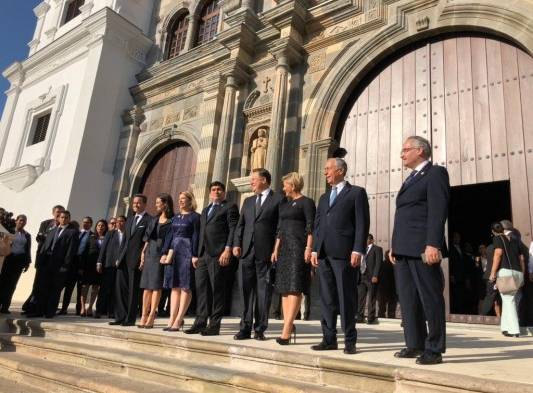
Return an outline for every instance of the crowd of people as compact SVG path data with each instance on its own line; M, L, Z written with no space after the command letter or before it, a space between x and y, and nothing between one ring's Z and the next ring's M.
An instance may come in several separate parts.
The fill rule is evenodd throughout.
M416 358L419 364L440 364L445 348L444 282L440 262L446 251L444 229L449 201L449 183L446 169L430 163L431 145L422 137L410 137L404 143L401 154L404 165L412 170L398 193L391 249L384 253L369 232L370 218L367 191L346 181L347 163L341 158L329 158L325 164L324 175L329 187L317 203L302 194L303 178L296 172L283 177L283 194L271 189L271 174L265 169L254 169L249 177L253 196L245 199L240 210L235 203L226 199L226 187L221 181L213 181L209 186L210 203L199 214L193 193L185 190L179 194L176 209L171 195L162 193L154 200L156 216L147 214L147 197L141 194L132 196L131 215L100 219L94 225L92 217L84 217L80 223L71 220L71 213L60 205L53 207L52 218L41 223L37 236L36 273L31 294L22 307L27 317L52 317L67 313L73 291L77 285L77 313L82 316L109 317L111 325L134 326L140 314L139 328L154 329L155 319L169 313L165 331L183 331L185 318L194 296L196 306L195 321L184 333L211 336L220 334L221 322L227 310L236 264L238 269L242 307L240 326L234 340L265 340L273 290L280 294L284 322L281 334L276 340L281 346L296 340L295 320L300 311L303 294L308 294L312 274L319 276L322 341L311 348L318 351L337 350L337 316L340 315L346 354L356 354L356 320L373 324L378 316L394 317L398 300L401 307L406 347L394 355L400 358ZM8 219L2 212L3 222L14 234L0 276L0 312L7 314L18 279L31 263L31 237L24 229L28 219L23 215ZM517 238L499 223L494 225L493 261L488 265L482 258L478 261L489 273L484 291L495 288L496 278L513 271L525 274L524 254L520 251ZM502 326L506 335L516 335L516 293L501 295L503 305ZM458 285L457 271L453 270L452 285ZM457 252L455 239L450 258Z

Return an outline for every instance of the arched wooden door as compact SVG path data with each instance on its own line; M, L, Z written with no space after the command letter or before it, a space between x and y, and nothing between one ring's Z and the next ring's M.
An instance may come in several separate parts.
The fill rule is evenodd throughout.
M168 193L172 196L176 203L179 192L188 190L194 179L196 164L196 156L191 146L185 143L180 142L169 146L160 151L152 160L148 166L140 186L140 191L148 197L148 210L151 214L155 214L155 200L158 194L163 192Z
M346 157L349 167L348 177L351 182L366 187L370 199L371 215L371 230L379 245L388 249L392 231L396 194L408 172L402 168L400 153L402 142L407 136L415 134L429 139L433 146L433 161L448 168L451 186L475 185L505 181L510 185L510 201L515 227L521 231L526 245L531 239L533 204L533 180L533 157L533 59L522 50L509 43L491 37L462 35L432 40L407 50L385 64L367 80L366 84L359 88L342 129L340 144L348 153Z

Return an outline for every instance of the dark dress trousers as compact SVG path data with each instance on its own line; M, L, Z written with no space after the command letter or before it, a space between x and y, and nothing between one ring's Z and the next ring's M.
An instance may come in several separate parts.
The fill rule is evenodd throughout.
M26 241L23 253L15 254L13 252L6 257L2 266L0 277L0 311L8 311L11 304L12 298L18 282L22 273L31 263L31 235L25 231L23 233Z
M359 299L358 312L358 319L361 320L364 318L365 307L368 305L367 317L368 321L373 321L376 317L376 308L378 288L380 284L378 283L372 283L372 278L375 277L379 278L380 271L383 258L383 249L374 244L372 246L365 256L366 269L361 275L360 282L358 286L358 295Z
M84 232L79 232L78 247L78 251L76 259L66 277L64 287L62 303L62 312L67 312L69 306L71 302L72 294L76 287L76 314L79 315L81 308L81 291L83 284L83 273L85 262L88 258L90 238L95 236L93 231L86 231ZM80 250L82 239L86 242L83 250Z
M117 262L115 297L115 307L114 311L115 321L130 324L134 324L138 313L141 271L139 269L141 252L144 246L144 238L146 229L152 217L145 213L135 226L135 215L128 218L126 223L125 232L125 238L122 244Z
M41 222L39 228L38 233L36 236L37 246L37 250L36 255L39 255L42 247L44 243L49 232L55 228L56 223L55 219L49 219ZM23 303L22 308L23 312L31 313L35 312L35 304L36 284L38 280L39 272L39 267L36 259L35 267L36 271L32 287L32 291L29 296L27 300Z
M119 257L119 253L122 247L118 230L111 230L106 233L100 251L97 263L102 263L102 283L98 295L96 306L96 313L100 315L114 315L114 298L116 275L116 263ZM123 242L125 239L125 234L123 234Z
M355 343L357 339L357 332L355 327L357 306L357 284L359 277L359 268L352 267L350 262L352 251L365 254L369 227L369 207L366 189L346 183L330 206L330 196L331 190L321 196L318 205L315 220L313 251L318 254L319 261L318 272L322 319L323 340L328 344L337 343L336 331L337 314L340 314L342 328L345 335L345 343Z
M243 304L243 311L240 326L240 331L246 334L251 333L254 316L256 321L253 327L256 333L262 333L267 329L272 287L270 280L271 256L275 242L278 220L278 211L279 205L283 199L281 195L270 190L260 208L256 211L257 194L245 199L241 210L241 214L235 231L234 246L241 247L240 275Z
M407 347L434 353L445 353L445 308L443 292L444 286L444 278L440 263L431 265L423 263L421 257L427 245L439 248L445 255L445 223L447 218L450 192L449 178L446 169L430 162L409 182L401 187L396 200L396 209L392 239L392 249L397 260L394 270L404 326L404 334Z
M37 258L37 262L41 271L36 284L36 307L35 314L40 315L44 315L50 318L55 315L59 302L60 295L69 271L75 263L78 246L78 241L79 231L70 224L63 229L60 227L56 227L49 232L45 241Z
M218 331L224 311L226 290L231 290L226 285L227 271L230 266L221 267L218 259L226 247L232 247L235 229L239 218L239 213L237 205L231 202L223 201L217 205L210 204L202 211L200 219L199 252L199 259L195 274L196 296L196 309L197 315L194 325L200 328L206 327L209 319L209 327Z

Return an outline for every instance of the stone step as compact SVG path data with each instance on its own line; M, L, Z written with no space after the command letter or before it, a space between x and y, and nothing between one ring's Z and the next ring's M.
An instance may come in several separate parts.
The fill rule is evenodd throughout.
M18 320L11 322L9 331L23 335L45 336L49 339L73 343L81 342L98 346L105 345L107 352L111 347L114 352L122 350L146 354L153 353L170 358L183 363L215 365L230 371L239 370L260 373L265 376L326 387L334 387L340 392L348 386L350 391L357 391L374 393L393 392L395 388L395 372L398 368L384 365L353 361L279 350L263 349L240 344L227 344L196 339L192 336L131 328L116 328L92 326L88 324L71 324L63 322L53 322L34 320L29 321Z
M0 340L6 349L13 350L17 353L55 362L118 375L126 375L133 379L164 384L174 386L187 382L187 391L194 392L203 392L207 386L221 393L243 391L302 393L304 392L345 393L352 391L336 387L328 387L240 370L216 367L207 363L195 363L185 360L175 359L166 357L152 350L139 356L139 352L135 352L118 349L109 350L107 346L96 346L80 342L74 343L36 337L1 335Z
M85 368L38 358L30 355L13 352L1 352L0 357L0 378L12 380L19 380L23 379L25 384L39 387L40 391L46 391L50 393L90 392L99 393L157 393L188 392L178 385L172 386L135 380L130 378L126 375L120 376Z
M30 385L24 381L24 375L14 372L13 371L13 375L7 376L0 376L0 392L19 393L45 393L46 390L41 389L36 385ZM2 375L2 369L0 369L0 375ZM8 374L7 369L5 374Z

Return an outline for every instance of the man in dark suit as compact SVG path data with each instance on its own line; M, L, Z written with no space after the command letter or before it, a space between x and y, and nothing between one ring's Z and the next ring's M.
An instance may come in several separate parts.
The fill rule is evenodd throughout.
M282 199L281 195L272 191L270 187L271 181L271 174L265 169L254 169L250 178L251 188L255 195L249 197L244 200L240 216L235 233L233 253L235 257L242 257L240 265L240 274L243 303L243 312L240 324L240 330L233 338L237 340L250 339L251 333L255 307L254 339L265 340L264 332L267 328L272 288L271 275L272 275L270 258L273 250L278 222L278 208Z
M66 209L60 205L55 205L52 210L52 214L53 218L47 220L41 221L38 232L36 236L37 246L37 250L36 255L39 255L42 247L47 236L49 232L55 228L58 224L60 214ZM32 287L32 291L29 296L27 300L23 303L22 308L23 313L35 313L35 305L36 283L38 281L39 271L39 265L37 259L35 266L36 271Z
M36 309L34 313L29 313L27 317L40 317L44 315L47 318L54 318L58 305L61 292L66 278L70 268L75 262L76 253L78 245L78 231L70 222L70 212L65 210L59 215L59 225L49 232L37 258L37 263L39 264L41 272L36 283Z
M367 323L370 324L377 323L376 314L376 307L379 275L383 258L383 249L380 247L374 244L374 239L372 234L368 234L366 253L364 257L363 257L360 269L361 278L358 287L358 293L359 301L357 322L364 322L364 314L366 305L368 302Z
M125 237L124 231L126 223L126 217L122 216L118 216L115 220L115 228L107 232L102 243L96 266L98 273L102 274L102 283L98 295L96 306L95 318L99 318L102 314L114 318L114 295L116 275L116 263L119 258L119 251L121 250Z
M394 355L400 358L417 358L416 363L425 365L442 363L442 354L445 350L445 327L444 278L440 264L442 253L446 253L445 236L445 223L447 218L450 193L449 177L445 168L432 164L429 160L431 153L431 146L427 140L418 136L411 136L404 142L401 154L403 165L413 170L403 183L396 199L396 208L392 240L391 259L395 264L395 275L402 314L406 347Z
M129 217L126 223L125 240L122 244L116 264L117 269L116 274L115 301L115 307L114 312L115 320L109 323L111 325L134 326L138 314L139 296L139 289L141 272L139 268L141 255L144 244L143 239L147 225L151 217L145 210L147 201L146 195L138 194L133 197L132 204L132 209L135 214Z
M76 258L76 262L71 268L67 275L64 286L62 305L61 309L58 314L61 315L66 315L69 307L74 289L76 286L76 315L79 315L81 310L81 291L82 285L81 281L82 277L83 260L89 250L88 248L89 238L95 234L91 230L93 223L93 218L86 216L82 221L82 227L79 233L78 249Z
M323 338L321 343L312 346L312 350L334 350L338 348L336 333L337 313L341 315L341 323L345 336L345 343L344 354L356 354L357 331L355 327L357 307L357 283L359 279L359 267L366 248L369 226L369 210L368 199L365 189L357 186L353 186L344 179L347 171L347 164L342 158L329 158L326 163L324 172L327 183L332 188L321 196L318 205L315 221L313 251L311 261L312 265L318 268L322 321Z
M26 215L18 215L15 221L15 233L11 245L11 253L7 255L2 266L0 277L0 313L5 314L10 314L9 308L11 304L12 297L16 288L18 282L22 273L27 271L31 262L31 235L23 229L28 221Z
M200 333L205 336L219 335L221 320L224 313L226 285L226 271L229 267L232 256L233 237L239 217L238 207L235 203L226 201L225 196L225 184L215 181L210 184L210 196L211 202L202 212L200 220L199 251L199 259L196 263L195 269L196 301L197 316L192 327L184 332L188 334Z

